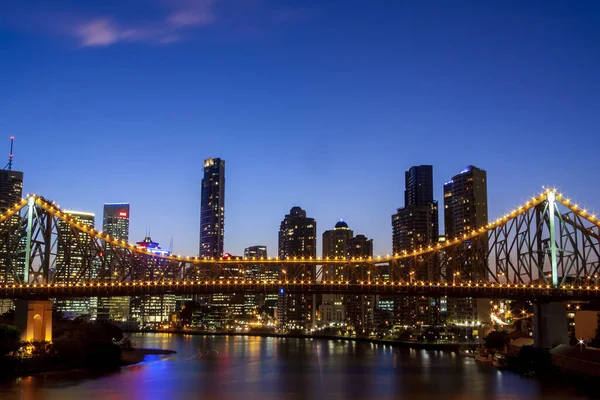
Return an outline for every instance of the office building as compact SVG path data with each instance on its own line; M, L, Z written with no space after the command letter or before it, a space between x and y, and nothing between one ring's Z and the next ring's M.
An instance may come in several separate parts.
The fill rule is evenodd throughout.
M278 254L280 259L307 257L316 258L316 221L306 216L306 211L299 207L294 206L280 224L278 246ZM316 299L315 295L299 294L287 294L280 291L277 314L279 329L284 330L303 330L310 329L315 323L315 313ZM291 279L314 279L316 271L314 266L304 268L299 265L286 265L284 275Z
M488 224L487 189L487 180L486 171L473 166L469 166L444 184L444 221L446 238L451 239ZM464 251L465 259L461 266L459 271L446 271L447 277L460 273L460 280L476 282L481 281L487 281L487 260L486 256L488 245L486 236L483 241L468 242L464 244ZM478 315L477 299L468 298L459 298L457 299L448 299L447 305L448 311L448 322L455 325L471 325L477 321L482 321L488 318Z
M267 247L263 245L257 245L255 246L251 246L245 249L244 252L244 258L247 259L255 259L266 258L267 256Z
M269 296L271 300L275 299L276 303L277 296L276 294L250 293L244 293L244 305L243 314L247 316L260 314L260 313L264 308L266 297ZM259 260L267 258L267 247L263 245L257 245L255 246L250 246L244 250L244 259L249 260ZM266 281L266 279L260 279L262 274L262 278L266 278L265 274L260 271L259 267L259 263L247 266L246 273L246 279L251 280L257 280Z
M223 256L224 246L224 224L225 202L225 161L218 158L209 158L204 161L204 175L202 180L201 197L200 245L199 253L201 257L212 258L219 258Z
M130 316L131 320L139 322L142 327L147 326L159 326L170 321L172 314L176 311L177 296L172 294L166 294L162 295L152 295L136 296L131 298L130 307ZM154 258L147 264L143 270L134 271L134 280L140 280L172 279L173 276L164 274L165 267L168 261L158 258ZM138 248L143 249L152 254L169 256L170 252L160 247L158 242L154 242L150 237L145 237L144 240L136 243Z
M56 283L83 283L95 279L97 272L94 264L89 262L89 257L87 253L88 245L92 239L89 233L73 228L66 222L58 219L57 228L60 239L57 247L56 268L53 272L56 276ZM62 313L66 318L84 317L95 318L97 298L71 298L69 299L57 299L54 303L55 310ZM94 228L95 224L95 214L77 211L63 211L75 221Z
M103 226L102 231L117 240L121 240L128 244L129 236L130 206L129 203L105 203L103 210ZM98 303L97 320L129 321L130 317L130 297L122 296L115 296L111 297L98 298ZM112 249L107 246L105 258L106 262L110 265L113 261ZM113 276L112 279L120 280L123 278L118 276Z
M6 242L4 239L0 245L0 283L12 283L23 280L24 275L24 258L20 255L14 256L14 249L24 250L22 241L23 237L19 232L19 215L14 215L8 223L11 228L9 232L11 236ZM0 170L0 212L3 213L8 209L14 207L16 203L20 201L22 197L23 172L16 171L9 169ZM0 308L12 308L12 301L8 301L0 300Z

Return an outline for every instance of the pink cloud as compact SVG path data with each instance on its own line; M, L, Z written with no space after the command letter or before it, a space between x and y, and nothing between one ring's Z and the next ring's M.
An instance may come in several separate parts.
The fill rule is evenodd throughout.
M105 46L110 45L119 41L121 35L119 31L109 19L96 19L83 23L74 31L74 35L80 39L82 46Z

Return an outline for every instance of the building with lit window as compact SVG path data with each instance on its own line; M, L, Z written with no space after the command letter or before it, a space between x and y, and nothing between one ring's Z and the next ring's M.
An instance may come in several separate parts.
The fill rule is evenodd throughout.
M377 300L376 296L368 295L347 295L345 301L347 321L350 327L354 328L358 336L366 335L370 332L374 324L374 314ZM373 240L368 238L364 235L358 234L347 241L347 259L358 258L364 258L373 257ZM359 269L364 267L356 264L355 268ZM362 276L366 274L362 271L357 275ZM355 280L351 283L357 283Z
M12 283L15 281L13 271L22 279L24 275L24 256L11 257L12 252L9 248L18 248L22 246L22 237L18 234L19 222L18 216L15 216L10 219L11 233L16 233L10 240L11 245L7 245L4 240L0 246L0 283ZM4 169L0 171L0 212L3 213L9 208L14 207L17 202L21 200L22 196L23 172L15 171L11 169ZM0 299L0 313L4 313L13 307L13 301L6 299Z
M136 296L131 298L130 307L130 314L131 320L140 322L142 326L157 326L161 324L169 322L172 314L176 311L177 296L172 294L166 294L162 295L152 295ZM164 275L163 271L164 267L163 263L168 263L159 258L155 258L146 265L144 270L134 271L134 279L138 280L151 279L171 279L174 277ZM161 248L157 242L153 242L150 237L146 237L143 241L136 243L137 247L153 254L169 256L170 251Z
M324 260L331 259L346 259L348 255L348 248L349 242L353 237L353 231L349 229L348 224L341 219L335 225L334 229L325 231L322 235L322 257ZM339 324L346 322L346 296L339 294L323 294L319 307L320 323L324 325ZM324 280L329 280L333 279L337 280L344 279L344 268L340 265L326 265L322 271Z
M56 283L84 283L95 278L97 272L86 253L88 244L92 240L90 234L74 228L68 223L58 218L57 229L61 240L58 241L55 271L50 272L56 274ZM55 310L62 313L66 318L73 318L83 316L96 317L97 298L71 298L67 299L55 299L54 304ZM75 221L94 228L95 224L95 214L77 211L63 211Z
M439 232L438 203L433 197L433 169L431 165L412 166L405 174L404 207L398 208L396 213L392 215L392 227L393 231L392 244L394 254L401 254L405 251L410 252L438 242ZM394 300L394 323L398 326L407 327L433 324L437 317L433 314L437 307L432 307L437 301L433 299L424 297L418 298L406 296L397 296ZM433 263L424 263L418 267L409 268L404 279L409 280L430 280L434 278L435 272Z
M275 301L278 295L272 294L268 294L244 293L244 306L243 315L251 315L258 314L263 305L264 305L266 296L275 296ZM257 259L258 260L267 258L267 247L263 245L258 245L254 246L250 246L244 250L244 259L249 260ZM255 280L260 279L259 263L248 266L246 270L246 279L251 280ZM265 281L265 279L261 279L261 281Z
M209 158L204 161L204 175L202 180L201 199L200 244L199 254L202 257L218 258L223 256L224 246L225 180L225 161L218 158Z
M22 237L18 234L19 222L19 217L16 215L11 218L10 225L13 229L9 231L14 234L10 241L9 247L4 240L0 246L0 283L10 283L14 282L14 278L13 271L16 271L18 276L22 279L24 271L24 259L20 257L15 258L10 256L13 252L7 247L15 248L19 248ZM4 213L8 209L13 207L22 199L23 172L16 171L8 169L0 170L0 212Z
M488 221L487 190L487 176L486 171L473 166L469 166L444 184L444 221L446 238L451 239L486 225ZM464 250L465 258L460 271L446 271L450 274L460 273L460 280L467 281L487 281L487 259L484 255L487 251L487 240L474 243L466 242ZM461 298L457 299L448 299L448 319L451 324L471 324L475 321L481 320L477 314L477 300L469 298Z
M130 207L129 203L105 203L103 211L103 232L118 240L122 240L128 244L129 236ZM98 299L98 305L97 318L100 320L126 321L130 320L130 297L120 296L115 296L111 297L102 297ZM105 257L107 264L113 263L112 249L108 246ZM123 277L114 276L110 278L120 281Z
M294 206L280 224L278 246L278 254L280 259L311 257L316 258L316 220L306 216L306 211L299 207ZM278 322L280 330L306 330L314 326L315 318L316 296L304 294L287 294L280 290L277 313ZM300 265L286 264L283 274L291 279L313 279L316 274L316 267L312 266L303 269Z

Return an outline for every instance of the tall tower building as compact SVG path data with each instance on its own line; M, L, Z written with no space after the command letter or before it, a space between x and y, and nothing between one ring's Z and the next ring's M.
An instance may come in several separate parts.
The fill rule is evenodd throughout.
M433 199L433 170L431 165L412 166L405 174L404 207L397 209L397 213L392 215L393 241L393 254L400 254L405 251L409 252L437 243L439 235L438 203ZM437 318L432 314L437 303L435 299L422 298L418 299L410 297L395 297L394 302L394 320L396 325L407 326L432 324ZM405 279L429 280L434 279L435 272L433 263L424 263L406 271Z
M297 257L311 257L316 258L316 220L306 216L306 211L299 207L294 206L280 224L278 246L278 254L281 259ZM316 299L314 295L280 293L277 310L280 329L287 330L305 330L314 323ZM315 267L302 271L300 266L291 265L284 267L286 275L291 279L313 279L316 273Z
M89 233L73 228L66 222L58 219L57 229L61 239L58 243L56 261L56 270L52 271L57 275L56 279L57 283L83 283L95 278L94 266L90 263L88 255L86 253L86 244L92 241ZM86 315L94 318L95 306L91 298L72 298L68 299L58 299L53 303L56 310L63 313L68 317L74 317ZM94 228L95 224L95 214L86 212L74 211L64 211L64 213L69 215L75 221Z
M202 180L201 201L200 244L200 248L199 253L201 257L205 257L218 258L223 256L224 242L225 182L225 161L218 158L209 158L204 161L204 176Z
M487 187L487 172L474 166L469 166L444 184L444 221L446 238L450 239L488 224ZM478 282L476 281L487 280L487 240L464 243L464 260L459 271L461 280ZM458 324L466 323L471 324L481 320L477 314L477 300L469 298L460 298L458 299L448 299L448 316L451 322ZM447 275L453 275L455 271L447 271Z
M438 203L433 198L433 174L431 165L412 166L405 174L405 206L398 209L396 214L392 215L393 241L393 250L395 254L420 248L437 242L439 234L438 209ZM426 275L421 279L427 279Z
M24 269L24 259L15 255L13 249L18 248L21 240L21 235L19 235L19 217L16 215L9 220L11 237L8 244L4 240L0 247L0 283L11 283L15 282L15 272L19 279L23 279ZM23 172L4 169L0 171L0 212L3 213L9 208L14 207L16 203L20 201L22 197ZM0 301L0 308L5 308L1 305L6 302Z
M19 232L19 216L15 214L8 223L11 228L9 237L5 238L0 246L0 283L11 283L24 280L24 251L23 236ZM23 172L12 170L12 143L13 137L11 137L11 153L9 157L9 161L6 168L0 171L0 213L4 213L9 208L13 207L22 197ZM0 313L4 313L13 307L13 301L0 299ZM15 254L14 249L19 249L19 254Z
M122 240L128 243L129 234L130 207L129 203L105 203L103 211L103 232L118 240ZM100 320L126 321L130 319L130 297L119 296L98 298L98 305L97 318ZM106 251L105 259L109 264L113 257L110 246ZM123 277L115 277L119 279Z

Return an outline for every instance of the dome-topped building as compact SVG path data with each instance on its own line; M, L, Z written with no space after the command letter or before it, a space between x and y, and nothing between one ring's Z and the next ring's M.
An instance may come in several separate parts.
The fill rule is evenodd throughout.
M342 219L335 224L335 229L349 229L349 228L346 222Z

